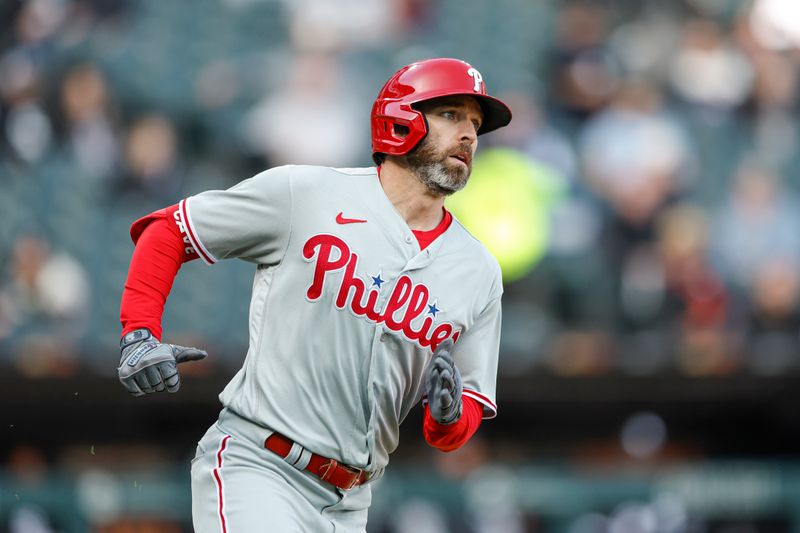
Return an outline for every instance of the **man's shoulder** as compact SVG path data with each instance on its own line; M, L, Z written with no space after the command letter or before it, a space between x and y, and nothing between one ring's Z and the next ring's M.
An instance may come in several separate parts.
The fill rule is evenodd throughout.
M325 166L305 165L291 165L283 167L279 167L291 184L292 190L306 194L320 193L328 194L334 191L346 191L351 187L359 187L366 180L374 178L376 174L376 167L350 168L338 168Z
M331 168L331 170L337 173L342 175L357 176L373 176L377 175L377 169L373 166L368 167L358 167L336 168Z
M345 192L354 187L361 187L364 181L376 177L376 167L352 168L339 168L323 166L305 165L293 165L289 164L269 168L258 173L236 186L240 187L249 183L251 188L258 190L271 191L279 187L286 186L296 194L329 194L334 191L340 191Z
M317 178L331 178L353 176L351 177L362 176L376 176L376 167L353 167L341 168L324 166L308 165L291 165L291 170L292 174L298 177Z
M301 165L287 164L266 169L256 174L253 178L259 178L274 179L280 176L293 180L302 179L310 180L319 179L326 179L351 176L356 177L362 176L367 177L377 175L376 167L363 167L341 168L325 166L311 165Z

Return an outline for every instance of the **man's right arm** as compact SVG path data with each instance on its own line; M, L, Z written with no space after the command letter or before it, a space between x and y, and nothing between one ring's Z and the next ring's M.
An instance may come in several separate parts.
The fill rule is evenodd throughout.
M261 173L226 190L210 190L185 199L178 204L151 214L135 222L131 228L131 237L136 245L123 292L120 315L123 328L121 346L122 358L118 369L120 380L133 395L164 390L175 393L179 385L176 363L206 357L203 351L161 343L161 320L166 301L178 271L183 263L199 257L211 265L219 259L236 257L256 263L272 265L280 262L288 245L292 211L292 195L289 180L292 173L292 167L279 167Z
M153 213L135 222L131 229L131 237L136 245L122 296L120 316L123 328L121 344L121 358L118 370L119 378L124 387L135 396L161 391L176 392L180 385L177 363L201 359L208 355L204 351L160 342L162 332L161 321L166 300L181 264L198 257L192 247L185 245L180 222L176 215L177 205Z
M136 221L131 227L131 237L136 245L133 254L122 296L120 315L123 336L137 329L148 329L156 339L160 339L162 334L161 322L165 303L181 264L199 258L192 247L185 242L180 221L176 215L178 206L174 205L151 214Z

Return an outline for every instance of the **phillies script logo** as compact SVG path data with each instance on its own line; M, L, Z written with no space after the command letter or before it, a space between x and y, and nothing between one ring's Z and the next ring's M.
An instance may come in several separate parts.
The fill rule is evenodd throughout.
M453 324L445 322L433 327L434 317L426 316L416 329L412 326L413 322L431 307L428 303L430 295L429 289L422 283L414 284L406 274L398 278L389 296L383 309L378 309L379 289L374 287L368 290L364 281L355 274L359 256L352 251L346 242L335 236L327 234L312 236L305 244L303 250L303 258L309 262L316 260L313 280L305 296L313 302L318 300L322 293L327 274L344 270L339 286L335 304L338 309L345 309L348 304L353 313L378 324L383 323L391 330L401 332L410 340L417 343L424 348L435 350L438 344L450 336L456 342L461 331L455 331Z

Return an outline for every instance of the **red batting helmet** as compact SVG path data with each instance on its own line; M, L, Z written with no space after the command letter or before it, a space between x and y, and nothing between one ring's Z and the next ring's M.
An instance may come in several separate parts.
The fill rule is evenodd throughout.
M371 117L372 146L373 158L378 154L403 155L412 150L427 134L427 124L423 114L412 108L413 104L439 97L453 95L468 95L476 98L482 109L484 116L478 135L506 126L511 121L511 111L502 101L487 94L482 75L473 67L464 61L448 58L438 58L417 62L403 67L388 80L379 93L372 108ZM405 136L395 131L395 124L409 129Z

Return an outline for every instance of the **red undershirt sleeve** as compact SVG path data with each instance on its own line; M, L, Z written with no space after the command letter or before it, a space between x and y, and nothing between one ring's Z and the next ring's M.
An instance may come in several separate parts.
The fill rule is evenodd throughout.
M121 300L120 315L123 336L131 331L141 328L147 328L159 340L162 335L162 317L166 301L178 271L183 263L198 258L197 254L184 241L179 220L175 214L178 206L173 206L157 211L138 220L131 226L131 237L136 245L131 261Z
M480 403L473 399L462 395L463 408L461 417L457 422L447 425L440 424L434 420L430 413L429 407L426 403L424 410L423 434L428 444L442 451L447 452L456 450L469 440L479 427L482 419L483 409Z

